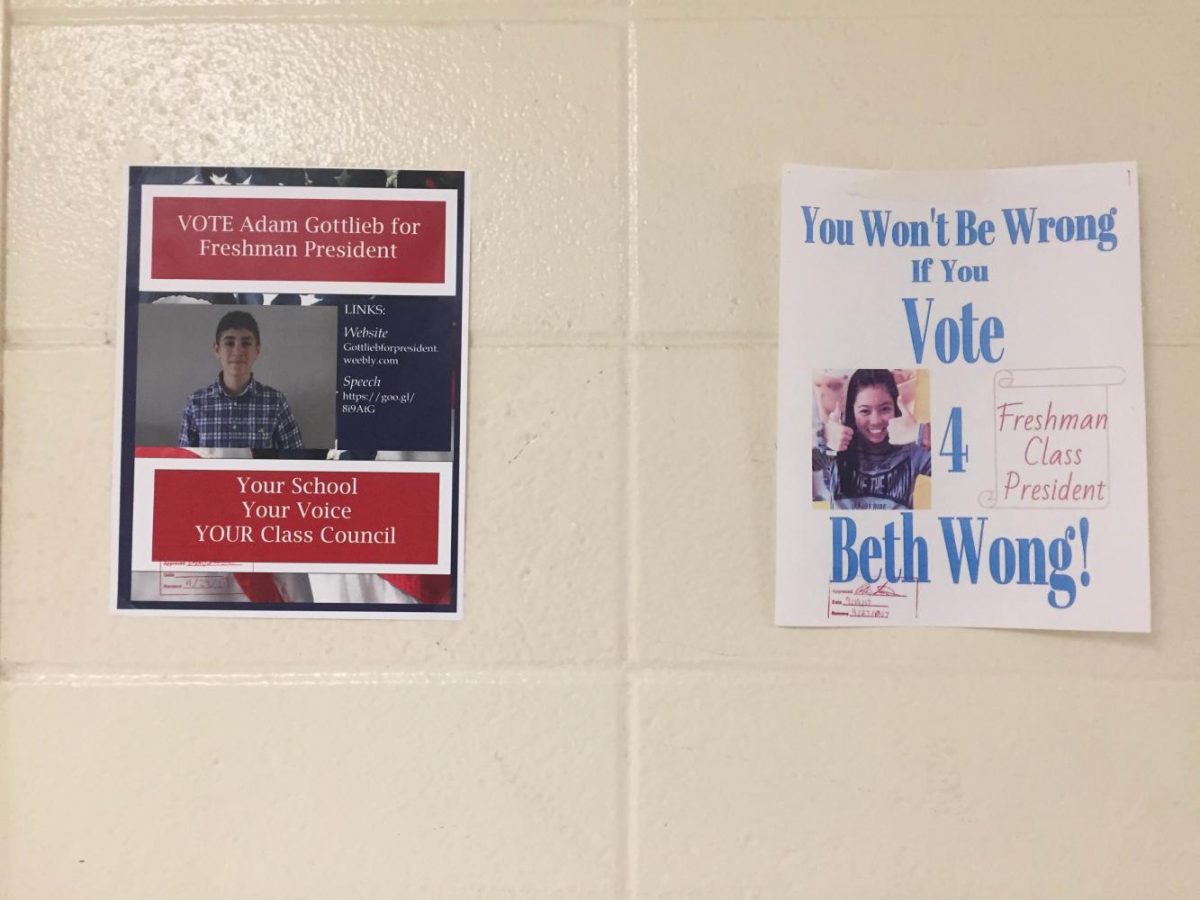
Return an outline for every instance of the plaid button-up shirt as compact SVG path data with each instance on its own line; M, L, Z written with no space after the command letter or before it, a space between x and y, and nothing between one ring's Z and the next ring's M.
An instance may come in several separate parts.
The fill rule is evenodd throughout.
M183 412L178 443L182 447L279 449L297 449L302 447L300 430L283 393L252 379L238 396L228 396L220 375L214 383L191 394Z

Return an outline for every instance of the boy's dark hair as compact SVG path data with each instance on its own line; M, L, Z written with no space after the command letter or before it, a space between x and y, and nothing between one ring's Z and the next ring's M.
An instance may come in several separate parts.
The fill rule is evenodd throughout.
M214 341L219 344L222 333L226 331L235 329L251 331L257 344L261 343L258 325L253 316L248 312L237 310L225 314L220 320L217 326Z
M859 369L853 373L848 383L846 391L846 402L843 412L843 424L847 427L854 428L856 424L853 409L857 394L862 388L876 386L885 388L893 399L894 411L893 418L901 418L903 414L899 401L899 391L894 375L889 369Z

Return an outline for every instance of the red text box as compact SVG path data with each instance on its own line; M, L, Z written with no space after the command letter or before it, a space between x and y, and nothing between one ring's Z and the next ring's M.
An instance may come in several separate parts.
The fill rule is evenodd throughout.
M203 562L405 564L438 564L440 474L436 473L275 471L159 469L155 473L154 508L151 556L154 561Z
M152 196L150 276L155 279L182 280L333 282L439 284L446 282L446 203L440 200L408 200L169 196Z

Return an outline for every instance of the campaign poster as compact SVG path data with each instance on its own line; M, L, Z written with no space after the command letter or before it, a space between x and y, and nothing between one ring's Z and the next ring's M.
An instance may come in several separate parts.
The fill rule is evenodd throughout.
M460 618L462 599L469 253L469 179L463 171L135 166L129 169L118 337L114 601L116 612L178 615Z
M1147 632L1151 628L1137 169L1133 162L951 173L910 173L790 166L783 173L780 308L776 623L791 626L934 625Z

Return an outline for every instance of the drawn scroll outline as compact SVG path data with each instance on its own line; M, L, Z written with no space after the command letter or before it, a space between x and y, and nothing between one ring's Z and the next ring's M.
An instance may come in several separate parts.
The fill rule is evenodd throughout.
M1114 366L1023 369L1000 369L994 377L991 413L993 444L993 487L981 492L978 498L980 505L990 509L1074 509L1080 507L1054 507L1043 505L997 505L999 482L999 436L994 422L1001 389L1027 389L1100 386L1104 388L1104 408L1107 415L1109 404L1109 387L1125 382L1125 369ZM1105 469L1111 473L1111 443L1110 430L1106 428L1104 441L1105 453ZM1090 509L1104 509L1110 504L1107 500L1098 506L1081 508Z

